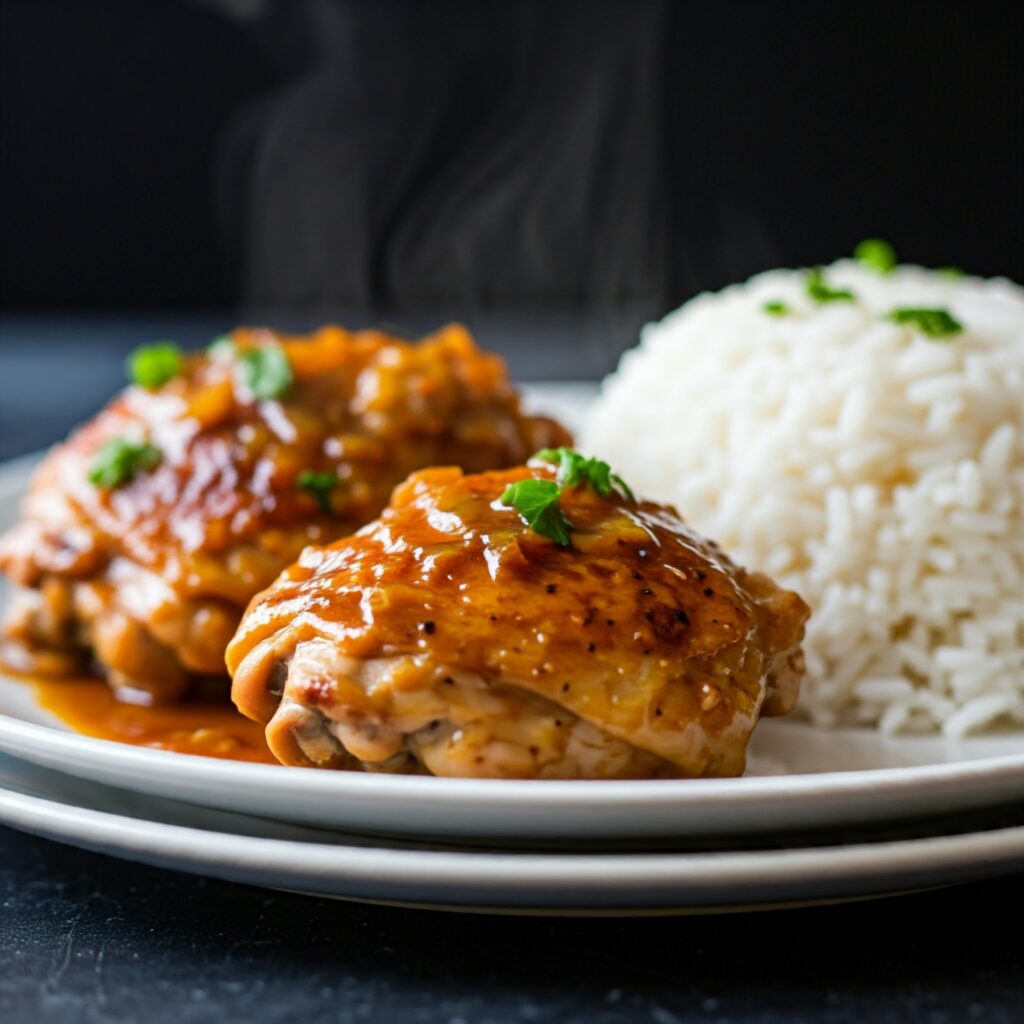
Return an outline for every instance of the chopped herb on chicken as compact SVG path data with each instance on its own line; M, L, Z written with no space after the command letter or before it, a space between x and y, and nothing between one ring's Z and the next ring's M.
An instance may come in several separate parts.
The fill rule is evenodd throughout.
M534 459L558 465L556 480L561 487L571 488L588 484L602 497L610 497L617 488L621 495L629 500L635 500L633 493L619 475L611 473L609 464L594 457L586 457L571 448L563 447L555 449L544 449L536 453Z
M161 454L158 448L147 442L135 442L122 438L114 438L103 446L96 454L88 472L88 480L102 490L112 490L130 481L141 471L153 468L161 462Z
M500 500L503 505L514 507L522 519L534 532L553 540L560 546L569 546L572 524L560 507L559 500L561 489L557 483L549 480L527 479L509 485L502 494Z

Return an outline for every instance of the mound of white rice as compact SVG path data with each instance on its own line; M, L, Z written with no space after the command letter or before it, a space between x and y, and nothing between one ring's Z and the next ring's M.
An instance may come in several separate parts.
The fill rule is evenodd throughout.
M857 301L817 304L806 295L806 273L774 270L716 294L702 295L643 331L640 347L626 354L589 415L581 447L604 457L641 494L672 503L698 529L719 541L740 563L764 571L800 593L814 608L805 647L809 669L800 708L818 724L876 724L883 730L965 734L993 722L1024 724L1024 289L1006 280L958 279L909 265L882 276L845 260L823 270L829 286L851 289ZM964 332L939 340L883 318L896 307L943 308L963 324ZM784 301L790 312L772 316L763 304Z

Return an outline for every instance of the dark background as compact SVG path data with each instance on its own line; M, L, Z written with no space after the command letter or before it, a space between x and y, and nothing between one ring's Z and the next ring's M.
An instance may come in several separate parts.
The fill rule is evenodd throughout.
M1024 170L1020 150L1024 80L1018 5L997 3L643 2L359 2L355 0L3 0L0 50L0 299L7 310L281 310L314 316L337 309L363 315L442 308L461 312L632 307L657 315L702 288L719 286L774 264L801 265L833 259L869 233L890 238L908 260L1024 279Z
M196 347L241 321L304 331L331 319L354 328L384 322L414 335L456 318L506 358L516 379L599 379L636 340L638 328L702 289L719 287L771 266L830 262L870 234L890 238L907 260L1024 280L1024 48L1019 3L907 1L881 3L625 0L0 0L0 460L59 440L121 386L123 355L140 342L166 337Z

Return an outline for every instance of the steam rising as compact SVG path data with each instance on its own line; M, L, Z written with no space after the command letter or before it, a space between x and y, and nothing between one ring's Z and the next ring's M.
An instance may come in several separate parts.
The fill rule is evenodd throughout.
M546 306L599 308L632 303L660 303L668 289L667 224L663 162L659 158L662 3L602 4L348 3L308 0L274 7L256 22L259 39L283 65L291 65L280 88L237 118L226 133L220 165L219 188L229 250L238 261L244 302L288 308L324 306L394 309L436 307L487 309Z

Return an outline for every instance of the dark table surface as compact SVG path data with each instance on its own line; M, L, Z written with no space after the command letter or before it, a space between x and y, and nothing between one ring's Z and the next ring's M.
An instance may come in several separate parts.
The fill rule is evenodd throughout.
M632 920L510 918L392 909L281 894L130 864L0 828L0 1022L50 1022L346 1021L409 1024L677 1022L859 1022L1019 1024L1024 1018L1024 931L1018 922L1024 901L1024 875L882 901L756 914ZM124 352L139 340L170 335L195 344L224 328L225 317L58 318L0 317L0 458L31 451L55 440L117 386ZM595 328L494 326L485 341L506 354L520 379L598 377L632 336L605 323Z
M43 1021L94 1022L381 1022L385 1024L610 1024L614 1022L871 1022L875 1024L1018 1024L1024 1017L1020 908L1024 903L1024 876L883 901L807 909L709 917L587 920L495 917L394 909L280 894L117 861L0 829L0 1018L7 1024Z

